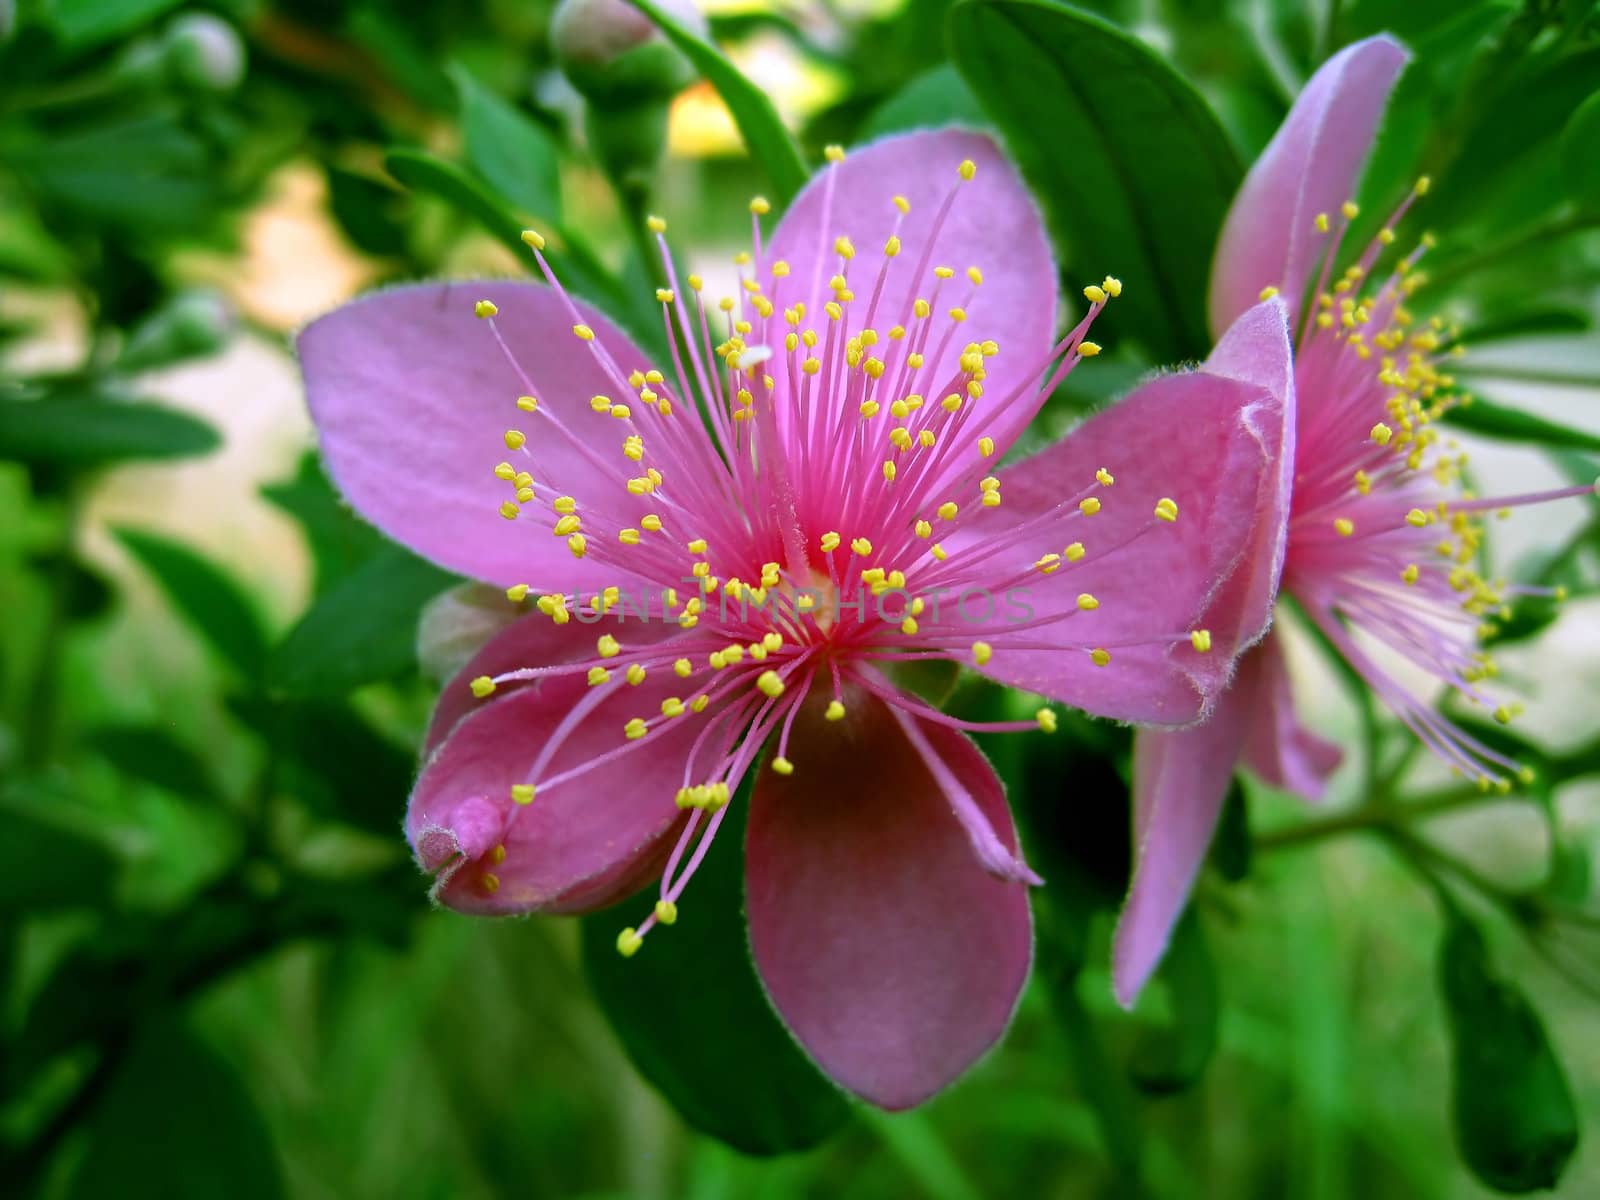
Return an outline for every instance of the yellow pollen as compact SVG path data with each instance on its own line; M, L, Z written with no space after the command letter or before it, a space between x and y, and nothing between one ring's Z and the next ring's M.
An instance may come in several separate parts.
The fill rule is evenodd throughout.
M1113 298L1120 297L1122 290L1122 282L1116 277L1107 276L1103 280L1101 286L1106 293Z
M1382 446L1388 445L1393 437L1393 429L1385 423L1379 422L1372 427L1369 435L1372 442Z
M786 758L781 756L776 756L772 761L771 766L774 772L780 775L787 776L792 775L794 771L794 766L792 762Z
M521 448L526 442L526 435L518 430L507 430L503 436L504 443L508 449L513 450Z
M1190 641L1194 650L1199 653L1208 653L1212 647L1212 638L1209 630L1202 629L1191 632Z
M976 165L972 160L968 159L962 161L959 165L958 170L958 174L963 181L970 181L974 178L976 171Z
M656 514L650 514L642 518L640 522L641 527L646 530L652 532L660 532L663 528L661 520Z
M643 940L635 928L630 926L623 929L617 937L616 948L623 958L631 958L640 948Z
M1091 516L1099 512L1101 508L1101 503L1096 497L1088 497L1079 502L1079 508L1082 513L1087 516Z
M1083 289L1083 294L1092 304L1104 304L1107 298L1107 294L1100 286L1090 284Z
M603 634L597 640L597 651L601 658L611 658L617 656L620 652L621 647L616 638L610 634Z
M481 319L489 318L495 316L498 311L497 306L487 299L477 301L474 306L474 312L477 317Z
M1340 536L1347 537L1353 535L1355 528L1353 521L1350 518L1335 518L1334 525L1335 529Z
M1323 233L1328 232L1330 226L1328 214L1324 212L1319 214L1315 217L1314 224L1317 231Z
M841 543L841 536L836 532L831 531L823 534L820 539L820 547L824 553L830 553L837 549Z
M655 215L649 215L646 219L646 226L649 231L657 234L664 233L667 228L667 222L662 218Z
M837 721L843 719L846 711L844 706L841 701L836 699L829 702L824 714L826 720L833 721Z
M1099 483L1104 486L1109 487L1114 484L1114 478L1106 468L1102 467L1096 470L1096 477Z
M484 891L491 894L497 891L500 885L500 880L495 874L486 872L481 877L479 882Z
M1407 523L1414 527L1419 528L1423 527L1429 523L1429 514L1419 508L1414 508L1407 513L1406 518Z
M469 686L473 696L480 699L488 697L496 690L496 684L489 676L479 676L471 680Z
M1408 585L1414 585L1420 576L1420 570L1417 564L1412 563L1406 566L1401 574L1402 580Z
M940 543L933 543L930 547L930 554L937 560L942 562L948 558L948 554Z
M1099 602L1092 594L1086 593L1082 593L1077 598L1077 607L1083 611L1093 611L1099 607Z
M953 501L947 501L939 506L936 511L938 516L945 521L950 521L955 519L958 514L958 505Z
M521 805L527 805L533 802L536 790L533 784L513 784L510 789L510 794L514 803Z
M610 681L611 674L605 667L595 666L590 668L587 674L587 681L590 686L598 686Z
M1279 294L1279 288L1272 286L1266 286L1259 292L1258 297L1261 301L1269 300Z
M853 553L860 556L865 557L871 555L873 547L871 541L864 537L857 537L852 540L850 544Z
M982 641L975 641L972 645L971 650L975 664L980 667L986 665L992 658L992 647L989 643Z
M824 149L824 154L827 161L834 163L842 162L845 157L845 150L841 145L835 144L828 144Z
M995 445L993 439L987 436L979 438L978 445L980 455L986 458L992 456L995 451Z
M671 304L674 300L674 293L669 289L656 289L655 296L657 301L663 304Z
M509 462L501 462L494 468L494 474L499 478L505 481L511 481L515 479L517 473Z
M499 511L502 516L508 520L516 518L520 510L517 504L509 500L503 502L500 506Z
M1035 718L1041 730L1047 733L1057 732L1058 724L1057 714L1049 708L1041 708L1035 713Z
M514 603L519 603L525 600L530 590L529 584L517 584L506 589L507 598Z
M545 238L535 230L526 229L521 232L521 240L535 250L544 250L546 243Z
M776 698L784 692L785 686L777 672L769 669L761 673L756 682L757 687L770 698Z
M909 213L911 209L910 201L903 195L896 195L891 199L896 208L904 215Z
M644 737L648 731L647 723L641 718L633 717L625 724L624 731L626 740L638 740Z
M1076 562L1084 557L1085 551L1082 542L1074 542L1065 547L1063 553L1065 558L1070 562Z
M684 702L678 697L669 697L661 702L661 711L664 716L669 718L682 715L685 710Z
M526 395L518 398L516 402L519 409L529 412L533 412L537 410L538 402L535 397Z
M1080 343L1078 350L1081 357L1094 357L1101 353L1102 347L1098 344L1094 342L1086 340Z
M1346 201L1341 206L1341 212L1346 220L1354 220L1359 214L1359 206L1351 201Z
M595 335L593 330L585 324L580 323L574 325L572 328L573 333L581 340L590 341L594 340Z
M639 663L629 664L625 674L626 681L631 685L638 686L646 679L647 669Z
M1096 648L1091 651L1091 660L1096 666L1103 667L1107 666L1111 660L1111 655L1108 650L1101 648Z

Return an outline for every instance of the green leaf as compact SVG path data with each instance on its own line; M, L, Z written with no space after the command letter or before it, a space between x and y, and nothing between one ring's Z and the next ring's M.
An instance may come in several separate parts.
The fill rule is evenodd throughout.
M70 1200L100 1200L111 1195L133 1200L206 1200L225 1195L232 1200L276 1200L284 1194L280 1165L265 1123L235 1070L202 1040L170 1015L155 1019L133 1042L93 1115L85 1154L68 1193Z
M1600 452L1600 436L1559 424L1518 409L1502 405L1474 396L1470 403L1456 406L1448 410L1447 419L1453 426L1495 439L1594 452Z
M456 580L451 574L397 546L388 546L316 601L272 653L267 679L273 688L291 695L339 695L367 683L393 678L415 668L417 623L423 605Z
M234 696L227 699L230 710L264 739L272 755L279 786L301 798L314 812L388 838L397 838L414 774L414 753L380 734L347 703L321 700L277 701L259 696Z
M86 830L79 830L35 803L26 804L0 799L0 819L7 833L0 840L0 913L13 914L75 908L104 906L111 899L119 870L119 862L107 843Z
M1600 91L1596 91L1577 108L1565 125L1560 144L1562 175L1568 193L1579 207L1591 211L1600 211Z
M1154 979L1170 996L1174 1017L1171 1027L1147 1030L1134 1048L1129 1070L1138 1086L1149 1092L1166 1093L1186 1089L1198 1081L1216 1049L1220 1016L1220 999L1215 967L1198 918L1191 903L1174 930L1169 947Z
M467 161L513 209L558 225L562 219L558 150L547 132L539 125L498 96L479 85L464 68L456 64L449 69L459 95Z
M775 1154L815 1146L840 1128L851 1114L844 1097L803 1054L774 1013L758 980L746 941L742 886L744 826L749 787L736 797L715 842L693 880L677 924L653 931L635 957L623 959L615 947L619 931L647 916L655 896L641 893L616 908L582 919L583 958L593 993L636 1067L694 1127L750 1154Z
M115 535L140 563L153 574L169 600L205 640L244 677L258 678L266 658L267 642L260 618L236 583L213 564L182 544L156 534L125 528L116 528Z
M1240 882L1249 875L1252 858L1252 847L1247 798L1239 779L1236 775L1230 782L1210 851L1210 860L1224 878L1232 883Z
M877 107L860 128L859 138L865 141L908 130L953 125L981 128L989 125L983 109L958 72L948 64L941 64L916 77Z
M1202 357L1210 347L1205 301L1212 251L1228 205L1242 178L1241 165L1219 122L1198 93L1144 44L1098 17L1048 0L961 0L949 13L952 59L998 128L1042 204L1059 252L1082 283L1097 282L1104 273L1120 277L1126 291L1107 314L1111 330L1141 341L1157 361Z
M157 786L182 797L209 802L216 795L216 789L206 766L194 752L175 739L166 729L156 725L111 725L98 728L91 732L86 740L89 747L104 757L123 775Z
M178 4L178 0L61 0L48 11L62 43L74 50L82 50L132 32Z
M1494 975L1481 933L1459 913L1450 913L1440 951L1439 981L1452 1039L1452 1122L1459 1152L1472 1173L1487 1186L1512 1194L1555 1187L1579 1142L1579 1124L1571 1089L1546 1035L1542 1020L1518 986Z
M1469 348L1496 341L1542 334L1587 332L1592 326L1594 320L1587 311L1578 307L1553 307L1532 309L1521 307L1501 317L1493 317L1464 328L1451 340Z
M0 402L0 459L90 466L128 460L178 458L206 454L221 445L221 439L208 424L188 414L147 401L99 394L81 398L51 398L29 401Z
M360 519L335 490L323 471L316 452L307 452L302 458L294 479L261 487L262 495L294 518L300 526L309 546L315 567L314 593L318 596L391 544L378 531Z
M802 155L766 94L737 70L718 48L683 25L651 0L630 0L637 8L649 16L719 94L733 117L753 158L766 172L775 194L772 199L779 208L785 207L805 184L808 174Z

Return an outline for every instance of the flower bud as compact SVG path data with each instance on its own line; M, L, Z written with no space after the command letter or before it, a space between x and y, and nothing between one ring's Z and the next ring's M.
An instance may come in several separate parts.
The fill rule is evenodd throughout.
M167 28L165 34L166 63L173 78L192 87L220 92L232 90L242 81L245 71L245 56L243 42L230 24L209 13L188 13L177 18Z
M591 102L615 106L670 98L692 81L695 72L687 61L665 38L650 19L625 0L562 0L551 20L550 39L557 60L573 86ZM690 0L663 0L662 9L696 32L706 34L707 25Z

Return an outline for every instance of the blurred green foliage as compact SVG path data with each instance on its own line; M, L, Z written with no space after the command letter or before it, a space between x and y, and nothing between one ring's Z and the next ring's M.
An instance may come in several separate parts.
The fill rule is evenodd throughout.
M162 398L186 368L246 341L282 349L285 328L235 287L251 252L246 230L289 170L319 179L316 207L373 283L482 265L534 267L518 230L539 227L565 280L650 344L657 337L638 217L652 204L671 214L687 245L722 252L754 191L789 198L824 145L948 120L995 129L1027 172L1055 236L1067 293L1115 268L1130 290L1111 354L1061 388L1029 437L1049 437L1157 365L1204 354L1203 285L1230 192L1316 64L1348 40L1386 28L1415 49L1360 198L1374 229L1420 172L1435 176L1433 301L1473 346L1534 334L1578 339L1591 327L1600 275L1600 16L1577 0L1229 4L948 0L755 6L672 36L737 119L750 159L652 160L666 115L594 103L607 78L564 81L549 43L550 3L430 5L402 0L0 0L0 653L0 1177L15 1196L994 1196L1455 1196L1556 1186L1575 1197L1600 1191L1600 1169L1573 1151L1600 1108L1591 827L1574 826L1560 802L1600 775L1600 741L1562 747L1487 726L1481 735L1538 768L1535 784L1504 799L1427 777L1409 740L1365 707L1362 784L1350 807L1311 817L1248 780L1234 791L1206 879L1149 996L1129 1015L1108 999L1106 933L1127 884L1129 732L1070 718L1056 739L988 739L1039 869L1037 973L1009 1040L966 1081L919 1112L889 1118L846 1104L795 1050L760 994L740 934L738 864L728 838L698 883L724 916L629 964L604 951L615 921L484 923L430 910L398 829L432 689L415 662L416 616L453 579L376 535L341 503L309 453L257 495L213 482L207 506L258 506L291 523L301 556L245 577L157 524L102 507L223 449L230 396L197 407ZM1455 411L1462 430L1541 449L1576 478L1594 477L1595 432L1527 413L1498 391L1529 372L1465 361L1461 378L1483 399ZM1538 869L1510 884L1470 863L1423 821L1482 808L1541 838ZM841 85L797 120L717 49L763 42ZM1591 519L1524 574L1576 592L1600 572L1600 526ZM950 704L974 719L1014 718L1023 699L969 679ZM1501 643L1551 636L1560 606L1546 599L1498 623ZM278 570L308 577L292 613L259 592ZM1593 367L1560 378L1593 390Z

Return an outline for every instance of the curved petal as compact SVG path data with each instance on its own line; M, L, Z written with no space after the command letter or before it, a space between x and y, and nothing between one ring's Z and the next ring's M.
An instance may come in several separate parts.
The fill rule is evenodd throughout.
M1317 213L1337 213L1340 205L1354 197L1363 165L1374 141L1393 85L1410 57L1405 48L1385 34L1352 44L1325 62L1305 86L1279 130L1252 167L1233 202L1220 235L1212 270L1209 310L1213 332L1220 332L1258 299L1262 288L1274 285L1289 302L1291 322L1298 325L1299 304L1326 240L1313 226Z
M842 271L856 295L851 313L870 314L850 323L877 329L891 381L912 340L889 341L886 331L898 324L914 330L913 301L920 296L934 302L934 321L942 321L949 307L963 306L967 317L939 356L939 339L933 339L906 392L938 387L954 375L956 360L967 342L996 341L1001 352L986 362L985 399L994 408L1019 387L1024 392L995 425L971 433L988 433L1003 450L1034 415L1043 398L1033 392L1055 333L1057 285L1049 245L1038 210L1013 167L989 137L969 131L947 129L894 135L851 152L844 160L825 169L800 193L776 229L767 258L789 262L793 285L774 296L780 306L805 301L809 325L826 334L823 304L833 297L827 282ZM820 402L854 407L861 398L838 387ZM856 255L847 264L834 250L840 235L852 239ZM964 159L976 164L975 178L962 184L956 169ZM899 255L888 259L884 250L891 233L900 239ZM933 273L940 265L955 269L955 277L941 283ZM974 288L965 272L971 265L981 269L982 285ZM935 222L953 192L954 198L935 237ZM872 299L884 264L888 266L875 307ZM903 217L893 201L899 195L910 203Z
M1133 765L1134 867L1126 902L1118 921L1113 944L1113 990L1120 1004L1131 1006L1160 961L1206 855L1232 776L1254 705L1261 703L1251 677L1241 676L1219 701L1205 725L1183 731L1141 730L1136 734Z
M1240 663L1240 675L1252 670L1257 676L1258 713L1250 725L1244 742L1243 759L1245 766L1266 783L1291 792L1311 802L1322 799L1328 778L1343 760L1341 748L1312 732L1297 720L1291 683L1278 637L1268 637Z
M617 422L590 409L591 396L619 394L619 386L571 332L573 321L558 293L533 283L477 281L399 287L370 294L313 322L299 333L297 344L309 405L331 476L359 512L391 536L451 570L504 586L525 581L541 591L571 592L632 583L628 573L571 555L563 539L551 535L557 516L546 503L526 505L519 519L508 521L498 511L514 490L493 473L498 461L532 473L540 498L566 494L632 521L645 509L627 493L620 468L599 464L556 430L552 414L578 436L621 440ZM645 357L606 317L580 304L582 318L624 371L648 365ZM498 307L497 326L529 377L527 384L503 354L488 323L474 316L474 303L487 298ZM508 451L502 437L509 428L524 431L529 442L517 452ZM522 412L515 403L531 383L540 413Z
M771 999L799 1041L828 1075L880 1108L903 1109L922 1102L958 1077L1005 1031L1014 1011L1031 962L1031 921L1025 887L1001 881L985 870L925 762L882 702L860 692L847 698L848 719L827 723L815 706L802 715L791 740L792 777L763 772L753 792L747 838L747 904L752 952ZM943 726L919 721L920 732L980 807L1008 851L1015 852L1016 839L999 779L968 738Z
M1283 462L1293 397L1261 385L1273 375L1262 361L1261 383L1205 370L1156 378L1072 432L1059 443L1003 472L1004 512L1012 523L1035 518L1072 499L1105 467L1114 478L1097 513L1085 518L1069 503L1066 514L1019 547L1014 559L1024 565L1073 541L1084 546L1084 557L1007 593L1014 613L982 634L994 650L984 672L1005 683L1036 691L1092 713L1123 720L1177 726L1197 720L1225 681L1233 649L1225 641L1207 654L1196 653L1186 639L1224 594L1222 588L1237 569L1257 570L1249 556L1263 527L1280 528L1284 519ZM1261 324L1277 327L1276 361L1286 361L1287 343L1281 316L1267 308ZM1176 523L1154 519L1158 499L1174 499L1180 512ZM1100 602L1093 611L1080 610L1077 597L1085 592ZM1097 667L1088 651L1109 648L1110 663ZM1260 586L1238 593L1263 609ZM1027 611L1050 622L1026 625ZM1276 568L1261 573L1276 585Z
M477 674L525 666L551 667L591 657L593 627L555 626L546 617L526 617L491 642L444 691L429 733L431 751L411 796L405 828L422 867L436 874L435 897L449 907L475 914L588 911L634 891L658 861L682 815L674 800L692 741L703 725L700 718L674 719L637 742L624 739L623 727L632 717L657 717L663 699L680 691L682 682L665 666L652 670L638 687L619 682L621 665L633 660L670 658L672 641L663 639L640 655L628 654L638 639L619 634L628 650L618 660L617 683L591 689L583 672L545 676L502 686L489 700L473 701L465 681ZM539 785L532 804L515 804L510 787L532 781ZM570 780L559 777L589 764L596 764ZM533 772L547 747L553 747L544 766Z

